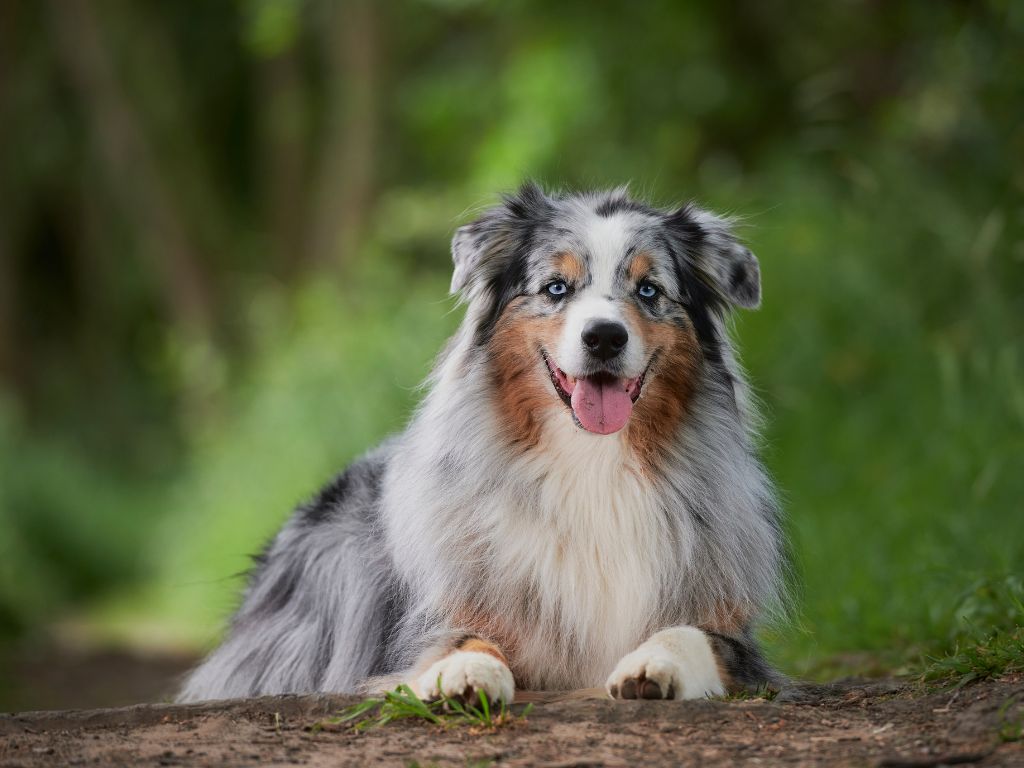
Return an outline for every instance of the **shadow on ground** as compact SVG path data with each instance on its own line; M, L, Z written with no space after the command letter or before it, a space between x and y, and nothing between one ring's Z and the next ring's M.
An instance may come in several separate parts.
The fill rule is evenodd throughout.
M22 647L11 649L0 655L0 712L64 709L78 709L125 706L142 702L170 701L185 674L197 660L193 655L141 653L115 649L89 650L46 645L33 648Z

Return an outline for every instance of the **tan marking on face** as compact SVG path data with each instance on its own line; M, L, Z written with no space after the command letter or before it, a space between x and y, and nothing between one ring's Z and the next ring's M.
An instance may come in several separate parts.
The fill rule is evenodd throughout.
M506 438L512 443L523 448L535 447L540 440L545 410L562 404L554 390L540 353L541 347L550 351L556 347L563 323L562 316L540 317L523 316L522 309L525 298L513 300L500 318L490 344L494 403Z
M631 324L641 335L646 349L653 355L656 351L658 356L648 374L627 426L627 438L645 471L653 469L664 452L676 438L678 427L685 416L688 404L695 388L700 361L700 349L692 326L651 320L642 314L636 307L630 305L624 308Z
M554 258L554 265L556 270L570 283L577 284L581 284L584 280L586 273L585 265L578 255L570 251L564 251L557 254Z
M632 259L628 268L627 273L630 280L635 284L649 275L653 266L653 261L650 255L645 252L638 252Z

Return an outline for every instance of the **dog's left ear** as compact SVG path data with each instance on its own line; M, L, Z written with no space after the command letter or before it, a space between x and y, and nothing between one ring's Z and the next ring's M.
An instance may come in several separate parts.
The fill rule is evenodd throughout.
M451 248L454 267L450 291L454 294L465 290L475 283L485 284L488 280L503 272L519 247L528 240L530 231L551 212L552 202L535 182L526 182L515 194L504 196L502 204L487 211L476 220L459 228L454 235Z
M754 309L761 304L761 285L759 263L753 253L738 241L732 231L730 223L726 220L691 204L688 204L666 216L666 225L681 241L687 260L701 278L724 300L739 307Z

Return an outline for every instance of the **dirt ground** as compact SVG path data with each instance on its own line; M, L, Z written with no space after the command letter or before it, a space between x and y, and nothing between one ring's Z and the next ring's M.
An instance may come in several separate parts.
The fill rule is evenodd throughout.
M463 726L445 728L419 723L401 722L357 734L349 727L331 726L318 730L311 726L353 701L344 697L286 696L191 705L141 705L116 709L58 711L0 715L0 766L6 768L62 765L231 766L261 765L352 766L579 766L688 765L722 766L740 764L926 766L969 764L988 766L1024 765L1024 675L971 685L956 691L926 691L901 681L841 682L826 686L793 686L771 701L617 702L599 698L599 691L541 696L528 718L486 733Z

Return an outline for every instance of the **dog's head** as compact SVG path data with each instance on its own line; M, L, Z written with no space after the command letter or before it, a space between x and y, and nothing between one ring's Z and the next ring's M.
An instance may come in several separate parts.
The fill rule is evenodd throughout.
M451 287L470 303L470 322L474 323L474 343L489 356L496 402L517 440L536 441L545 410L565 407L578 426L595 435L609 435L628 427L630 439L642 445L671 432L682 417L702 365L722 363L722 337L717 320L730 306L755 307L761 302L758 260L733 237L725 221L690 205L671 211L658 210L632 199L622 190L599 194L553 196L528 183L516 194L455 233L452 246L455 268Z

